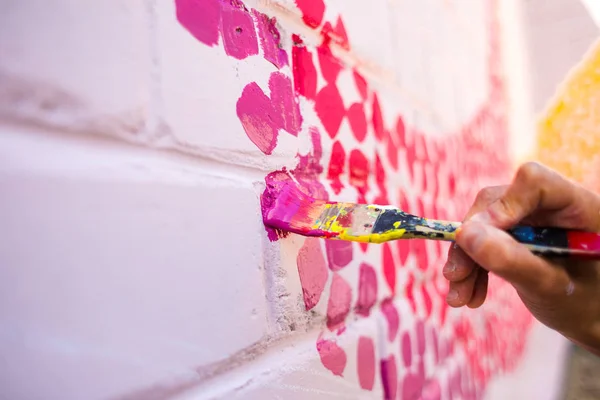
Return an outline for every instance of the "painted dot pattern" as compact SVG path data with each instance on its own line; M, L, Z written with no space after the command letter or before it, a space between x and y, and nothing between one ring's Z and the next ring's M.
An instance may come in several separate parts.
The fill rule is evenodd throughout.
M176 0L177 20L191 35L207 46L222 46L228 56L240 60L262 57L274 67L267 88L250 81L241 92L236 110L241 126L251 142L268 157L277 148L279 136L286 133L299 138L309 138L311 151L298 152L296 168L286 171L272 171L266 179L288 179L291 175L307 194L322 199L341 194L355 201L397 205L408 212L437 218L458 219L465 213L481 184L502 182L509 172L503 82L496 62L500 52L498 26L493 16L498 0L488 0L490 41L489 46L488 96L476 113L457 130L433 136L410 125L401 108L393 109L384 101L385 94L373 88L357 67L346 65L332 48L352 49L341 14L329 17L324 1L295 0L295 5L304 24L322 36L318 44L309 44L296 32L279 33L274 18L247 8L241 0ZM450 313L444 301L446 288L439 271L448 245L420 240L400 241L378 246L305 239L297 255L296 261L305 310L314 310L324 303L323 329L316 342L316 352L325 370L341 379L356 379L356 390L378 390L385 399L406 398L440 399L447 398L480 399L491 376L515 367L523 350L522 334L531 326L531 316L520 304L513 291L499 280L491 278L488 299L490 307L469 313ZM349 325L365 318L379 320L380 333L349 340ZM346 73L359 96L347 100L337 84ZM311 106L320 126L307 126L302 111ZM279 240L276 232L268 232L272 240ZM355 265L358 271L355 275L347 271ZM349 370L350 359L357 370ZM285 51L281 43L290 44Z

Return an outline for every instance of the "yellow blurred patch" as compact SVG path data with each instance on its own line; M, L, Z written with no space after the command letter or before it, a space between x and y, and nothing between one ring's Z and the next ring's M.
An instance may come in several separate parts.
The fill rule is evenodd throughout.
M573 69L559 88L555 96L549 103L545 111L538 120L537 129L537 160L553 168L592 189L600 192L600 40L588 52L580 63Z

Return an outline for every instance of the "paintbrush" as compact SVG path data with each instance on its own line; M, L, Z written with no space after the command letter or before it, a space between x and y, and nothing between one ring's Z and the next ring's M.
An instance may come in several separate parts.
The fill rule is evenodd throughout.
M461 223L429 219L407 213L393 206L388 206L322 201L307 195L291 180L268 182L267 189L262 197L263 218L265 225L283 232L289 232L307 236L358 242L379 243L401 239L424 239L454 241ZM600 259L600 234L596 233L573 230L527 226L517 226L507 231L511 236L537 254L550 257L579 257Z

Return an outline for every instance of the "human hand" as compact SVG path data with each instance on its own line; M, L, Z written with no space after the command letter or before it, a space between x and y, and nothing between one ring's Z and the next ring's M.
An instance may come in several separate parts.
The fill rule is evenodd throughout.
M484 188L479 193L456 237L456 242L451 248L442 274L450 281L447 302L452 307L468 306L475 309L484 303L487 292L488 272L492 272L512 284L526 306L538 320L588 349L600 354L600 262L565 259L546 259L536 256L504 231L518 224L526 225L554 227L600 232L600 197L553 171L536 163L528 163L521 167L510 185Z

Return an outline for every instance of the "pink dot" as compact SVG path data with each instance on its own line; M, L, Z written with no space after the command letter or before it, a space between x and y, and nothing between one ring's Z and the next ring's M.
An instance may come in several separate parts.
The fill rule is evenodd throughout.
M383 314L387 321L388 329L388 341L392 342L395 338L399 329L400 323L400 317L398 311L393 302L393 298L389 298L384 300L381 304L381 310Z
M242 6L224 6L221 15L221 31L224 47L226 54L237 59L242 60L249 56L258 54L258 43L252 17Z
M352 261L353 255L353 249L352 242L350 242L339 240L326 240L325 243L327 256L329 267L332 271L337 271L348 265Z
M431 316L433 305L431 297L425 286L422 286L421 289L423 297L423 300L425 308L426 317L427 317Z
M324 367L331 371L335 375L342 376L347 362L347 357L343 349L336 344L335 342L326 340L319 340L317 343L317 349L319 353L321 361Z
M387 358L381 360L381 377L384 394L384 398L387 400L392 400L396 399L398 383L397 368L395 359L393 355L391 355Z
M301 115L298 101L292 87L292 82L288 77L279 72L275 72L270 75L269 86L271 93L272 104L275 110L281 117L283 123L281 127L291 134L297 136L301 129L302 122L303 120Z
M351 300L351 286L338 274L334 272L327 309L327 326L330 330L334 330L340 326L345 320L349 313Z
M441 388L439 382L436 380L433 380L426 382L423 388L421 396L422 400L441 400Z
M345 115L345 110L343 101L337 87L333 84L328 84L319 91L316 98L315 110L325 129L332 139L336 137L342 121Z
M373 340L364 336L359 338L357 354L357 364L359 381L361 388L369 391L373 389L375 376L375 350Z
M402 339L401 343L402 349L401 351L404 364L406 367L410 367L412 363L412 355L411 340L409 332L405 332L402 337Z
M256 19L259 32L259 36L264 58L275 66L280 69L288 64L288 57L286 52L281 47L280 39L281 37L279 32L276 26L276 22L275 18L270 18L266 15L253 10L253 13Z
M361 263L359 271L359 276L358 299L355 309L357 314L368 317L371 309L377 300L377 275L374 268L366 263Z
M300 250L297 257L297 263L300 280L301 282L306 310L312 309L319 301L328 277L328 270L321 249L319 239L311 238L307 238L304 244Z
M384 135L388 137L387 146L387 150L388 162L389 160L391 167L395 170L399 169L398 168L398 149L391 138L389 132L386 131Z
M404 376L402 383L402 399L415 399L420 398L421 390L423 386L423 382L421 378L413 373L409 372Z
M177 19L181 25L191 33L196 39L205 44L211 46L218 44L219 34L219 27L221 15L221 8L218 0L175 0Z
M281 115L275 110L270 100L256 83L252 82L245 87L236 105L237 114L248 137L262 152L268 155L271 154L277 143L278 128L283 124L281 119Z
M356 139L360 142L364 140L367 134L367 123L365 114L362 103L355 103L351 105L347 112L348 120L350 124L351 129Z

